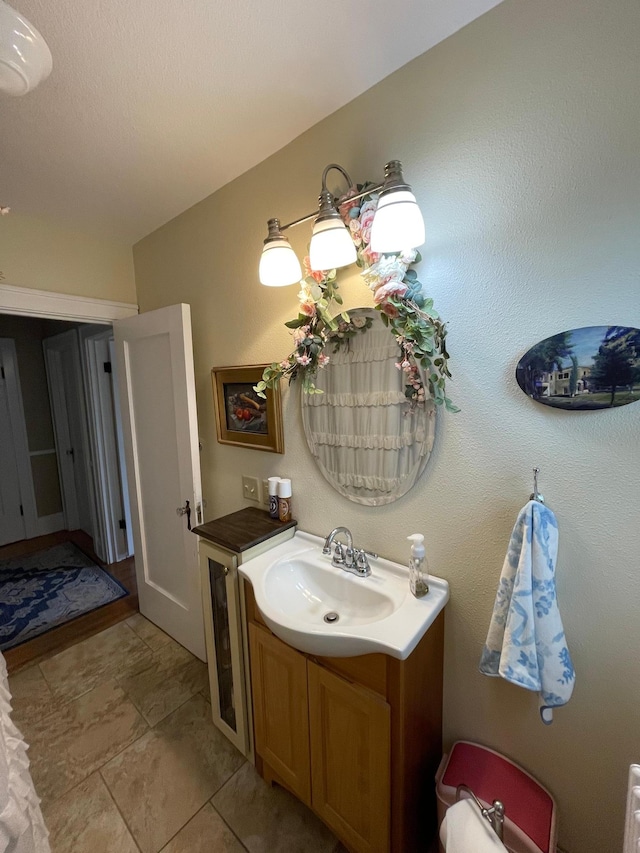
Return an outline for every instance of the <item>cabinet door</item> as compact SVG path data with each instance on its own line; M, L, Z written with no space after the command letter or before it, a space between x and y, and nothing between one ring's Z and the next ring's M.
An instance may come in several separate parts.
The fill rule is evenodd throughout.
M250 746L246 710L245 678L239 598L239 581L234 557L216 550L201 541L200 552L205 630L213 721L244 755L248 755Z
M256 752L281 779L284 784L306 804L310 805L310 774L309 731L306 658L264 630L251 623L249 629Z
M316 812L342 839L355 853L388 853L390 817L390 706L380 697L341 678L309 661L308 668L312 780L312 806Z

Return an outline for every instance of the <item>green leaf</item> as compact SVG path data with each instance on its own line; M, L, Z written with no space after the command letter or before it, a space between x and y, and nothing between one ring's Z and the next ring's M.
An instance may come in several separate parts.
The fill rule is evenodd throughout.
M301 315L296 319L288 321L284 324L287 328L294 329L298 328L306 324L309 319L308 317Z

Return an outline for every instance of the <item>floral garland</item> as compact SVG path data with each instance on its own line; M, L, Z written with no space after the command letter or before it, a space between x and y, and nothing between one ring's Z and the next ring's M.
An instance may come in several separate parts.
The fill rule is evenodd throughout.
M446 344L446 327L433 307L433 300L424 296L415 271L409 267L422 259L417 251L387 255L378 255L370 250L370 231L378 201L375 192L353 201L353 197L367 190L371 183L352 188L340 200L340 214L349 229L357 251L357 265L363 268L362 277L372 291L376 309L398 342L400 354L396 367L405 373L405 394L411 410L425 403L426 395L419 368L423 367L434 402L453 412L460 411L445 394L445 379L450 377ZM284 324L292 330L294 348L287 358L266 368L261 381L254 388L261 397L267 388L274 388L283 376L291 381L300 376L304 392L312 394L324 393L314 385L317 371L325 367L331 357L324 351L332 344L334 352L358 333L367 331L372 320L362 317L350 318L347 312L341 311L334 316L333 305L342 306L343 301L338 289L336 270L312 272L305 257L305 277L300 284L298 317Z

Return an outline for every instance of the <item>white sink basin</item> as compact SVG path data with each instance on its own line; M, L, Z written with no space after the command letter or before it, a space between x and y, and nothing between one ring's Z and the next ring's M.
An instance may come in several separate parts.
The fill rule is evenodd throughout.
M241 565L238 572L252 584L257 604L265 621L276 636L296 648L310 654L333 657L347 657L379 652L401 659L407 658L447 603L449 596L448 582L432 576L429 580L430 591L423 599L416 599L409 591L407 567L383 559L371 560L372 574L366 578L358 577L332 565L330 556L322 554L323 539L298 531L293 538ZM325 621L325 615L338 614L338 621Z

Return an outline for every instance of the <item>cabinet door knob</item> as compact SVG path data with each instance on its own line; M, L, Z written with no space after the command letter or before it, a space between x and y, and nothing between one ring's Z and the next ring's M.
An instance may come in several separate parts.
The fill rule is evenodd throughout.
M224 566L224 575L227 576L228 576L229 572L229 568L226 566Z

